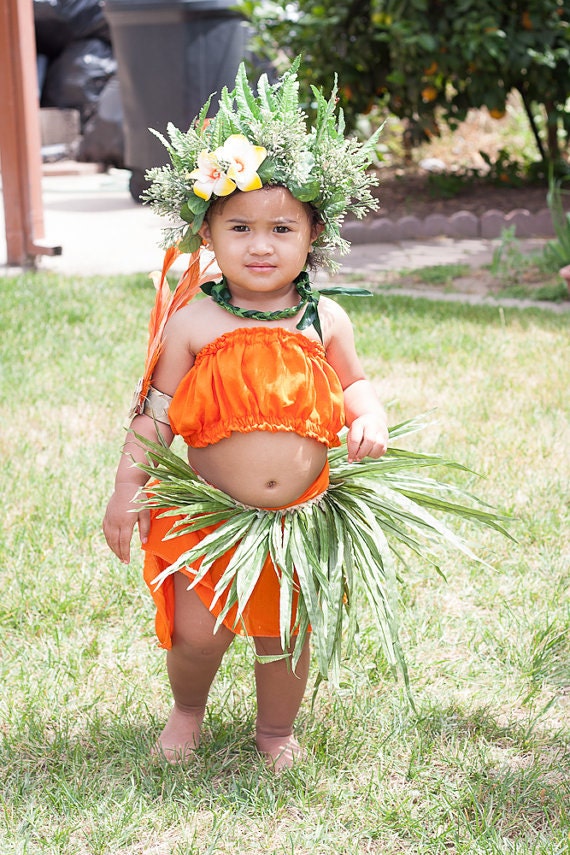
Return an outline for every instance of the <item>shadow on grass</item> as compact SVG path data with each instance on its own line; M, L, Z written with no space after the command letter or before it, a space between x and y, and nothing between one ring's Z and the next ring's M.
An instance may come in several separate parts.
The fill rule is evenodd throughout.
M161 727L149 719L148 724L108 719L95 713L82 729L75 729L72 722L56 725L31 714L22 733L5 734L0 749L0 761L3 771L6 802L11 802L14 810L40 797L62 815L90 809L95 803L124 802L135 789L138 797L149 806L158 800L163 805L185 803L189 808L239 805L240 811L247 807L260 813L275 808L281 791L286 802L291 783L299 774L300 768L277 777L267 768L256 748L253 736L253 720L237 723L212 717L205 729L202 743L189 762L178 765L153 757L151 751Z

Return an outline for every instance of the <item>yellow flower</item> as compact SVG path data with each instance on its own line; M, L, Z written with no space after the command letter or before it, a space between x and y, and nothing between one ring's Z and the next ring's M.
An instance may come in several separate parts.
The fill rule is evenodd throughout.
M248 191L259 189L263 185L256 170L266 158L267 152L264 147L254 145L242 134L232 134L220 148L216 149L215 154L220 162L229 163L227 171L227 177L234 182L241 191Z
M217 196L223 196L228 195L236 189L236 183L230 179L223 170L215 153L204 150L199 154L197 161L199 167L190 173L190 178L195 180L193 191L196 195L205 200L209 200L213 192Z

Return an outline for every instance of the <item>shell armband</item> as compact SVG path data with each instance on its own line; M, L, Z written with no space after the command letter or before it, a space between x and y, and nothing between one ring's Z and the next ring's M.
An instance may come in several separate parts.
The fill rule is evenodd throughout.
M131 409L130 416L143 414L148 416L161 423L169 424L169 420L168 413L170 404L172 400L172 396L162 392L150 385L146 397L141 401L135 391L135 401L138 401Z

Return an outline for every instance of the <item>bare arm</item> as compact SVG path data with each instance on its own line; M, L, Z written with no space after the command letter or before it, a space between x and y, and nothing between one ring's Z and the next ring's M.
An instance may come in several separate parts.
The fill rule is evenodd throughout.
M372 386L368 380L362 379L354 382L344 390L346 421L349 430L347 438L348 461L360 460L366 457L378 458L385 454L388 446L388 432L385 412Z
M157 436L154 420L145 415L135 416L131 423L129 432L123 448L115 479L114 491L109 501L103 521L103 529L108 545L121 561L128 564L130 560L130 545L134 528L138 524L140 540L144 544L148 537L150 522L150 513L134 501L140 489L147 481L147 475L135 465L146 460L144 449L135 438L133 431L151 440L156 440ZM162 423L159 428L162 436L169 445L172 441L173 434L169 426Z
M133 500L147 481L147 475L135 464L147 461L144 449L135 438L133 431L148 439L155 441L158 437L155 422L149 415L138 415L132 420L116 473L114 491L109 501L103 521L103 529L108 545L122 562L130 563L130 545L134 528L138 524L141 543L145 543L148 537L150 522L150 513ZM173 395L182 378L192 366L194 358L188 343L188 320L181 317L185 310L180 310L167 325L164 348L153 375L153 385L166 394ZM158 428L164 440L170 445L174 435L169 425L158 423Z
M352 324L347 314L339 305L328 300L325 304L326 309L327 347L327 359L339 377L344 391L346 423L349 428L347 439L348 459L351 461L360 460L367 456L379 459L386 451L388 444L388 433L385 411L371 383L367 380L356 350Z

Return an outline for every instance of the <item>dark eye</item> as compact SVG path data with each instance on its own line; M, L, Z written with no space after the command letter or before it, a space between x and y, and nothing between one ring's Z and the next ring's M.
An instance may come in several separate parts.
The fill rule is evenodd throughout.
M243 224L239 224L241 225L235 225L232 230L239 233L247 232L249 230L247 225Z
M285 234L289 232L290 231L289 227L283 225L279 225L275 227L275 232L279 234Z

